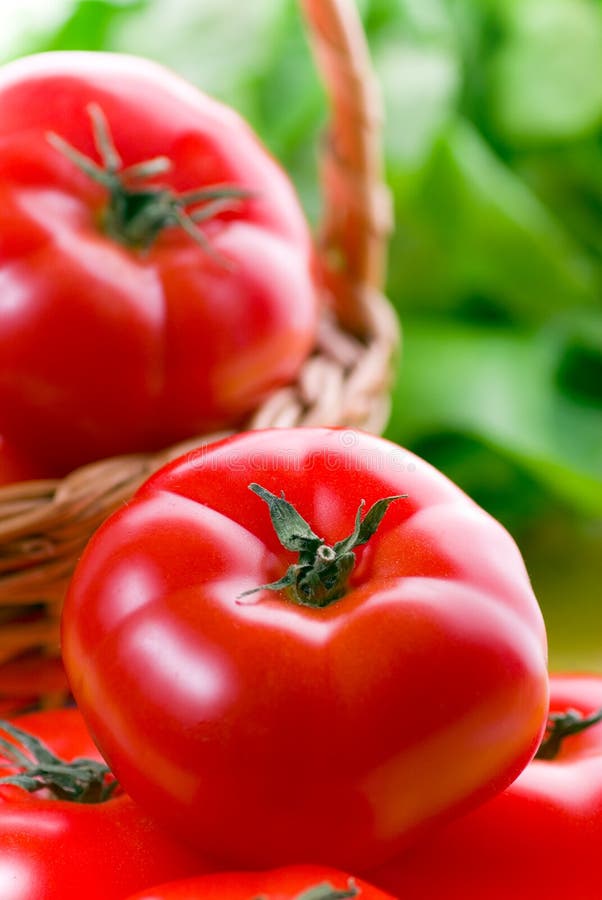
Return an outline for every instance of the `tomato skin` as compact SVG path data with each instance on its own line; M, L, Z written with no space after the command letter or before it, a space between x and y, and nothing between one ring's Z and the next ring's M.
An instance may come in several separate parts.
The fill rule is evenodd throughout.
M208 862L189 848L175 841L150 820L126 794L120 794L101 804L80 804L50 799L39 794L29 794L19 787L1 785L0 790L0 895L3 900L82 900L122 900L125 895L158 881L211 870ZM49 748L66 760L83 757L101 760L78 711L71 708L27 714L13 719L15 724L42 739ZM14 769L4 763L0 750L1 775L11 774Z
M293 378L314 343L317 309L311 240L300 207L285 175L238 116L153 62L115 54L63 52L43 54L15 61L0 69L0 279L0 429L60 476L81 463L115 454L160 448L186 437L239 420L275 387ZM147 251L131 249L106 236L99 224L108 193L47 141L50 131L98 161L87 108L92 101L102 108L125 166L161 155L171 158L173 170L151 182L181 192L227 183L253 193L202 225L211 250L204 249L179 227L166 228Z
M159 885L131 896L127 900L205 900L253 900L260 897L264 900L296 900L307 890L320 884L328 883L336 890L347 890L351 876L336 870L322 866L300 865L261 872L231 872L206 875ZM395 898L360 879L352 879L358 890L357 900L395 900Z
M600 893L598 863L602 838L602 724L597 724L581 734L565 737L559 756L553 760L534 759L507 790L464 817L447 826L423 844L371 874L376 883L402 897L425 900L444 895L447 900L481 900L485 884L487 900L530 900L541 897L558 900L571 896L584 900L598 900ZM572 708L587 716L602 707L602 677L572 674L551 676L551 713L562 713Z
M150 479L129 504L95 533L76 571L64 607L62 634L64 662L75 697L103 754L129 793L155 815L230 867L260 868L309 861L361 872L387 858L438 820L465 810L505 787L527 763L537 747L547 712L545 630L517 548L505 530L431 466L385 440L349 430L307 428L269 430L238 435L183 457ZM295 558L279 544L264 503L247 488L251 480L287 497L320 536L332 543L350 532L361 499L369 506L382 497L408 493L408 499L394 502L370 543L358 549L349 593L323 610L297 605L278 592L241 593L278 578Z
M37 697L40 693L55 694L68 693L68 684L60 658L44 657L40 654L33 652L7 662L0 665L0 693L21 698L28 698Z
M20 482L48 477L46 470L4 437L0 434L0 487Z
M66 676L60 660L44 656L39 653L31 653L0 664L0 719L21 710L35 707L39 703L41 696L60 697L67 699L69 688Z

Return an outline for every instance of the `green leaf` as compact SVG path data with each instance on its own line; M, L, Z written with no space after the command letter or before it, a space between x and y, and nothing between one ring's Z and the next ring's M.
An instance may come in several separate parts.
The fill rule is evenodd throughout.
M442 322L438 324L405 320L405 350L388 435L400 443L407 444L429 434L453 431L478 438L507 457L571 506L588 515L599 515L602 511L602 412L598 406L576 398L566 391L559 376L566 342L561 335L548 328L537 332L486 329Z
M554 310L597 303L597 273L586 253L522 180L494 153L474 127L464 120L456 122L437 143L427 165L398 198L401 216L391 255L390 288L402 316L408 305L460 309L471 297L482 297L507 320L546 321Z
M44 7L44 15L40 17L41 7L39 3L28 14L27 3L23 9L20 5L12 20L11 29L0 45L0 57L5 60L28 54L54 50L88 50L97 51L109 49L115 27L136 11L144 8L153 0L56 0L50 0Z
M377 72L381 83L386 114L385 147L390 166L394 168L412 169L423 163L430 153L434 142L455 113L460 87L459 59L449 46L423 45L408 41L407 37L393 32L388 40L379 47L375 59Z
M507 21L507 35L491 62L489 76L491 115L494 128L511 147L571 140L598 128L602 123L602 6L594 0L516 0L506 4L502 14Z

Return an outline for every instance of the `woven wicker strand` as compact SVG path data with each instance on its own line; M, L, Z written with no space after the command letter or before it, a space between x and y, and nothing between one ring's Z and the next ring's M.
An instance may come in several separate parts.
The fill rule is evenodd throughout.
M249 429L303 425L348 425L379 433L386 421L392 361L400 340L396 318L380 290L383 281L386 242L390 227L390 201L382 179L380 144L381 110L364 37L354 0L300 0L313 52L330 104L329 128L322 145L320 167L324 206L316 248L324 277L326 308L315 349L295 383L273 393L244 425ZM62 600L75 563L91 534L111 512L120 507L149 475L167 461L226 433L197 436L157 454L138 454L102 460L80 468L63 479L23 483L0 488L0 664L32 650L43 655L59 655L59 623ZM0 698L2 694L2 671L0 666Z

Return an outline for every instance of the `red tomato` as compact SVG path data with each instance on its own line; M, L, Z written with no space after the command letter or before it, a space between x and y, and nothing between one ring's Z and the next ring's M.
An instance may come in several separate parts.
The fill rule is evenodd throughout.
M32 707L44 696L67 698L69 689L65 673L60 660L44 656L39 653L30 653L0 665L0 718L13 712Z
M41 465L37 463L4 437L0 436L0 486L31 480L48 477L48 473ZM2 302L0 295L0 307Z
M117 453L157 448L209 428L238 420L276 386L293 378L314 342L317 309L310 235L289 180L237 115L153 62L126 56L63 51L13 61L0 71L0 349L0 429L60 474L81 463ZM172 195L205 189L205 194L177 206ZM153 159L150 176L129 168ZM74 149L90 159L72 158ZM212 200L214 189L226 195ZM104 174L101 150L106 145Z
M43 656L39 653L32 652L0 665L0 694L24 698L38 697L41 693L67 693L69 689L61 660L57 658Z
M565 737L556 756L549 759L535 758L507 790L470 814L448 826L428 841L371 875L378 884L400 896L420 900L444 897L448 900L500 900L566 899L599 900L602 893L598 863L602 844L602 723L598 721L584 731ZM585 718L602 709L602 676L552 676L551 683L551 713L562 714L574 709Z
M259 868L308 861L359 871L388 857L435 821L465 810L507 786L534 754L545 722L548 700L544 627L519 552L507 532L438 471L388 441L353 431L305 428L245 433L187 455L154 476L92 539L72 581L63 616L63 657L73 692L105 757L126 789L151 812L231 867ZM247 487L257 479L276 496L282 491L308 524L294 523L289 544L315 543L316 568L325 574L313 598L298 595L315 576L279 543L266 504ZM360 503L407 493L389 505L377 533L350 556L330 546L352 532ZM299 585L244 595L246 591L281 579L290 565ZM334 568L346 577L335 585Z
M30 794L21 787L4 784L0 787L0 897L4 900L99 900L121 900L127 894L159 881L209 870L209 865L197 853L173 840L142 812L126 794L120 794L100 803L82 803L53 798L46 790ZM100 757L86 730L80 715L74 708L22 715L11 723L41 739L56 755L67 760L83 757L99 761ZM6 756L6 750L0 746L0 775L4 777L20 770ZM0 737L4 738L5 730L0 727Z
M314 900L335 900L356 897L360 900L396 900L390 894L384 893L366 882L333 869L309 865L301 865L264 872L231 872L201 876L157 886L136 894L127 900L227 900Z

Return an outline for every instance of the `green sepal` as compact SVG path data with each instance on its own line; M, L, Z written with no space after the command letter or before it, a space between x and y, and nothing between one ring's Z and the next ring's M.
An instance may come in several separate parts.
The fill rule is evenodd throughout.
M404 494L380 499L372 505L362 520L360 516L366 501L361 501L357 511L354 530L350 536L334 545L334 550L338 553L345 553L365 543L375 534L381 523L387 510L392 502L399 499L406 499L408 495Z
M353 879L349 879L348 888L343 890L335 889L330 883L325 882L310 888L297 896L294 900L345 900L359 896L361 892ZM268 895L259 895L252 900L269 900Z
M242 200L251 198L252 192L234 185L215 185L178 194L168 188L153 184L138 186L136 181L152 178L170 171L173 165L167 157L161 156L125 167L114 144L109 125L99 104L92 103L86 108L91 119L95 145L101 159L101 164L88 157L59 135L51 132L46 135L50 144L89 177L106 188L109 199L103 218L104 231L112 238L128 247L145 251L150 248L163 229L178 225L210 255L218 259L226 267L230 267L229 261L214 250L199 225ZM202 208L191 210L186 208L203 203Z
M257 483L251 483L248 488L255 493L267 503L273 525L281 544L288 550L301 553L314 553L324 541L315 534L309 525L297 511L293 505L287 501L283 491L279 497Z
M602 709L596 711L588 716L584 716L580 712L570 708L566 712L550 714L545 736L534 758L538 760L554 760L560 751L562 743L565 738L582 732L602 721Z
M360 892L352 878L351 878L348 883L348 888L343 890L335 889L330 883L326 882L311 888L299 895L295 900L346 900L360 895Z
M31 793L45 789L49 791L55 799L81 803L100 803L109 800L118 786L117 780L107 781L110 770L104 763L85 758L79 758L69 762L64 761L50 750L40 739L9 722L0 719L0 729L18 741L18 746L0 736L0 753L11 765L19 767L25 771L0 778L0 784L15 785ZM0 768L7 767L0 762Z
M390 504L408 495L395 495L375 501L362 520L362 511L365 505L364 499L360 502L355 519L354 529L348 537L331 546L316 534L291 503L287 501L283 491L279 497L257 483L250 483L249 488L267 504L274 529L283 547L300 555L297 562L292 564L280 579L246 591L239 596L246 596L260 590L286 591L291 599L299 605L322 608L339 599L346 593L348 580L356 561L353 549L366 543L377 531Z

